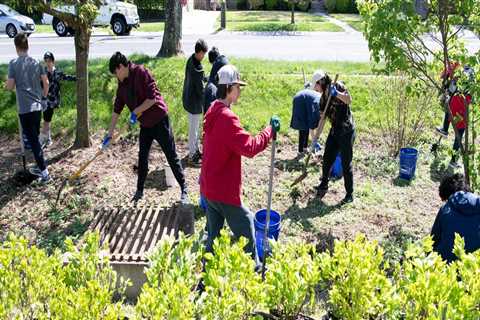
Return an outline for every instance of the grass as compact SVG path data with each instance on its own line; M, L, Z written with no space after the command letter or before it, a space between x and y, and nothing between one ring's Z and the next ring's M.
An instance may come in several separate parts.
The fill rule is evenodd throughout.
M314 15L308 13L300 12L295 12L295 24L291 24L290 21L291 13L286 11L227 11L227 30L232 31L274 32L281 31L311 31L336 32L343 31L341 28L331 23L326 21L323 17Z
M146 23L141 23L139 28L135 28L131 31L133 32L137 31L140 32L163 32L164 30L164 22L144 22ZM54 31L51 25L45 25L37 24L36 27L36 33L54 33ZM98 32L113 34L113 33L110 27L95 27L93 31Z
M333 18L337 19L346 23L356 30L360 32L362 32L363 27L362 20L361 16L358 14L330 14Z

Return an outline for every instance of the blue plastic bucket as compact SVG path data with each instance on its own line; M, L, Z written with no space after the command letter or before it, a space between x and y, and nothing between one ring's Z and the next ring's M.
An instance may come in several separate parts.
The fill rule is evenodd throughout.
M415 176L416 166L418 156L418 152L416 149L412 148L404 148L400 149L400 165L399 176L401 179L410 180Z
M200 195L199 204L200 208L206 213L207 209L207 203L205 199L202 195Z
M263 260L264 252L263 247L264 235L266 220L267 211L268 210L264 209L259 211L255 214L254 224L255 228L256 246L259 258ZM268 232L268 238L278 240L280 230L281 222L281 218L280 214L273 210L270 210L270 220Z
M343 171L341 158L340 153L339 153L336 158L331 170L330 177L336 179L340 179L343 175Z
M22 132L22 136L24 148L26 150L31 150L32 148L30 143L26 134Z

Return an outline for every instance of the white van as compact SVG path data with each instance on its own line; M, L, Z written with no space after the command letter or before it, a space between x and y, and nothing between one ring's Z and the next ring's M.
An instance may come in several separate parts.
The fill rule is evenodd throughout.
M102 0L102 4L99 9L99 13L94 21L93 26L111 26L113 32L117 35L129 35L133 27L138 27L140 22L137 8L135 5L115 0ZM55 32L62 37L69 35L73 35L74 31L73 28L69 27L66 23L48 14L43 14L42 19L42 24L51 24ZM72 6L61 6L56 8L60 11L74 13L76 7Z

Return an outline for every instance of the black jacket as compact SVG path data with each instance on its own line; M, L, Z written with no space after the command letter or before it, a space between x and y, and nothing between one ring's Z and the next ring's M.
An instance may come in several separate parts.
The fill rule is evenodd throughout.
M332 125L329 133L337 136L342 136L346 134L351 133L355 128L353 117L350 106L344 103L339 99L335 97L331 99L329 108L326 115L329 119ZM320 102L320 110L322 113L325 109L329 94L327 88L327 93L322 95ZM342 82L337 82L335 86L338 92L344 92L347 90Z
M228 64L228 59L223 55L219 55L215 60L212 66L212 67L209 78L209 82L213 83L216 87L218 84L217 74L220 69L220 68Z
M182 97L184 109L188 112L192 114L200 114L203 112L204 96L204 89L203 84L204 76L204 72L202 64L195 58L195 54L193 54L187 61L185 72L185 77L184 82L183 93Z
M465 244L465 250L468 254L480 248L480 197L468 192L459 191L450 196L447 202L440 209L435 220L431 233L434 242L433 249L441 255L443 259L449 262L456 260L457 258L452 252L454 244L455 232L464 238Z

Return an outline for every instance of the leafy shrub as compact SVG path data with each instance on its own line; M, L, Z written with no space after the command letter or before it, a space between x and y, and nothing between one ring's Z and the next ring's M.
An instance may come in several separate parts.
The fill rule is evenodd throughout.
M394 277L397 284L397 292L400 298L403 312L406 319L454 319L458 317L458 311L460 299L465 293L462 287L461 282L457 281L457 273L455 264L448 265L437 253L432 253L432 242L431 238L425 238L420 245L411 245L406 253L406 259L402 265L398 264L396 274Z
M265 0L265 9L268 10L273 10L277 9L278 4L278 0Z
M165 0L134 0L133 2L138 8L139 9L150 10L155 9L159 10L163 10L165 6Z
M68 262L65 266L61 255L58 250L53 254L48 256L45 251L34 246L30 247L25 239L12 236L0 246L0 319L74 319L81 315L83 319L117 319L122 316L121 303L111 303L115 292L116 275L110 266L108 260L100 255L98 234L88 234L83 244L77 249L71 240L66 241L65 245L67 249Z
M382 133L382 139L389 155L395 157L399 154L400 148L408 146L416 146L420 140L427 124L431 122L434 116L434 108L430 107L434 104L435 95L424 87L402 74L398 74L397 76L388 78L388 81L382 77L377 79L374 85L370 87L370 104L378 110L382 110L381 115L378 114L377 121Z
M336 0L325 0L324 3L326 8L329 13L333 13L335 12L336 4Z
M233 244L226 231L222 230L221 236L215 240L213 248L215 255L208 253L205 255L206 263L203 278L205 289L200 298L199 303L203 319L212 320L220 319L227 320L250 319L252 312L262 307L265 300L265 290L260 275L255 272L255 264L251 256L245 253L243 248L247 245L247 240L243 237L237 242Z
M173 237L164 237L153 253L149 257L151 264L146 273L148 282L144 285L136 307L137 312L142 318L155 319L195 319L196 308L195 306L196 290L191 290L196 287L199 281L202 267L201 261L202 253L194 248L194 240L181 235L177 244Z
M398 300L394 292L395 287L387 277L385 273L383 257L383 249L375 242L370 242L362 235L358 235L354 241L335 241L335 248L333 254L325 253L320 255L320 266L322 282L326 283L329 291L329 308L335 317L343 319L368 319L391 318L398 309Z
M318 266L318 261L315 257L315 248L311 245L290 242L286 244L272 243L272 256L267 261L269 271L266 274L266 279L267 305L271 312L277 315L282 319L296 319L306 306L313 306L315 299L315 289L320 280L320 274Z
M249 10L257 10L262 8L264 4L264 1L262 0L247 0L247 5Z
M358 11L356 5L356 1L354 0L336 0L335 10L339 13L358 13Z

